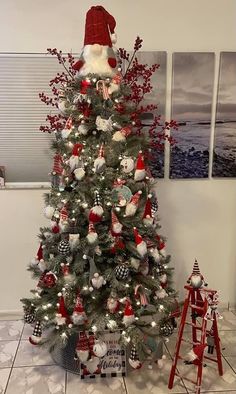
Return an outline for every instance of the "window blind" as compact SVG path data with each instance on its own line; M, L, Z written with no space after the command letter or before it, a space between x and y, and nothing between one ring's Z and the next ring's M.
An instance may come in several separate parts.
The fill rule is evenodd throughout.
M63 68L57 62L57 60L47 55L0 54L0 166L5 166L6 178L6 182L45 182L49 181L48 173L50 172L52 163L52 153L50 150L50 143L55 136L39 131L40 125L45 123L45 120L48 113L53 113L53 109L40 101L38 94L43 91L47 94L50 94L49 81Z

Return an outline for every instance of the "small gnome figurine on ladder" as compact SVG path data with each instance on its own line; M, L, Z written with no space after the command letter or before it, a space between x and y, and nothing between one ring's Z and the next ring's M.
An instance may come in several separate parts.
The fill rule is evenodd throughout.
M208 285L205 283L203 275L200 272L200 271L197 259L195 259L195 260L192 273L187 282L192 286L192 287L197 289L202 287L203 285L206 286Z

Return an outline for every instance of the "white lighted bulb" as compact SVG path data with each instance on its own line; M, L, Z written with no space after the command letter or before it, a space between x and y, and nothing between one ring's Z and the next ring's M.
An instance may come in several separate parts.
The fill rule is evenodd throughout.
M155 327L157 325L155 321L152 321L151 324L152 327Z

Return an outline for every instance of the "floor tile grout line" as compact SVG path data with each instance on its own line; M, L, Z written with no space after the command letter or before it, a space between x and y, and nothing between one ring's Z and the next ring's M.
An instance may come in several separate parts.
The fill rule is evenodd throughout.
M18 346L17 346L14 358L12 364L8 378L7 382L5 387L4 394L8 393L7 392L8 387L12 372L14 363L16 358L17 354L20 344L23 333L24 327L25 327L25 323L23 323L23 325L20 337L18 342Z
M234 370L234 369L231 365L229 361L227 360L227 356L224 356L221 352L221 354L223 358L233 371L234 373L235 374L236 374L236 370ZM229 355L228 357L230 357Z
M126 382L125 377L123 377L123 381L125 389L126 394L128 394L128 390Z
M168 347L167 343L164 343L164 345L173 363L173 358L168 348ZM180 376L181 383L182 381L183 386L186 391L187 394L189 394L188 388L186 386L184 381ZM179 374L179 372L177 366L176 365L176 369Z

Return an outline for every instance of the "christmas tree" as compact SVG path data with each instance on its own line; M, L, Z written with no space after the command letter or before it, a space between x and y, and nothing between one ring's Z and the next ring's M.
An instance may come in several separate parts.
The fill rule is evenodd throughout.
M47 339L49 346L68 341L73 334L78 336L75 352L83 363L90 357L103 357L107 349L101 338L102 332L107 329L112 331L121 330L121 340L124 346L130 345L129 363L137 369L150 354L157 358L156 351L163 338L171 334L174 326L173 313L176 307L176 294L172 286L172 270L169 266L170 256L166 255L165 240L161 234L157 216L158 204L153 187L155 183L147 166L153 149L163 149L165 140L169 138L166 132L176 125L174 121L162 123L160 116L155 116L148 130L144 130L142 124L142 114L158 109L156 105L141 105L145 94L151 91L151 76L158 68L157 63L151 66L140 64L135 54L142 48L142 39L136 39L132 56L125 49L114 50L113 45L116 39L115 31L116 21L102 6L90 8L86 17L84 46L81 56L76 62L72 55L65 56L55 49L48 49L49 53L56 56L65 70L50 82L53 98L40 93L40 100L60 111L47 116L49 124L40 128L44 132L54 133L52 148L55 156L51 176L52 184L51 191L45 195L45 215L50 221L50 226L40 229L40 243L37 256L28 268L38 280L37 288L32 291L32 297L23 299L26 323L35 324L30 340L34 344L42 343L42 330L50 328ZM88 332L94 332L92 346L86 347Z

